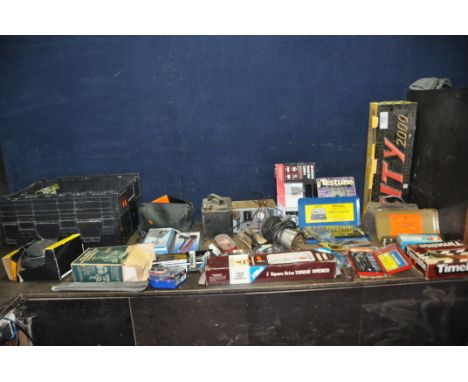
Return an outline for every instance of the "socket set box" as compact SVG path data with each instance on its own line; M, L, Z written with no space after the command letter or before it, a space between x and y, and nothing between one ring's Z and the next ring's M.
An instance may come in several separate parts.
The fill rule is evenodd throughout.
M412 268L411 261L404 253L398 245L393 244L380 249L379 249L374 252L375 257L386 274L391 275L406 271Z
M405 251L407 246L410 245L428 244L433 243L438 243L443 241L440 235L436 234L399 234L396 239L397 244Z
M383 277L387 275L392 275L412 269L412 265L410 260L404 253L399 246L395 244L390 245L379 249L372 247L352 248L350 251L350 255L353 267L357 275L362 278L374 278Z
M369 247L363 247L361 248L355 248L351 249L349 254L351 259L351 262L356 274L361 278L375 278L384 277L385 273L381 265L374 255L375 248Z
M421 271L426 279L438 279L468 276L468 246L461 241L447 241L447 242L413 245L408 245L407 250L408 255L417 269Z
M322 178L316 178L317 191L317 195L319 198L324 197L336 197L353 196L357 196L356 191L354 177L326 177Z
M299 208L299 225L301 228L308 227L319 227L326 228L336 226L360 227L360 205L358 197L329 197L327 198L304 198L300 199L298 204Z
M336 274L336 262L334 256L318 251L313 250L306 251L266 254L242 254L226 256L212 257L208 259L205 272L207 285L247 284L257 282L306 280L313 279L327 279L334 278Z
M152 288L157 289L175 289L187 279L187 269L184 267L177 267L175 268L154 268L150 270L149 277L149 283Z

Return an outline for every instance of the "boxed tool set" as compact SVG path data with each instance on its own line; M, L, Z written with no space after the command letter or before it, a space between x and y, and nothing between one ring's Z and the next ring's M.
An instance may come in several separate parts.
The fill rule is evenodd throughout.
M352 196L347 197L307 198L300 199L298 203L299 215L299 225L304 231L309 238L309 243L316 242L317 237L320 238L326 236L332 237L337 240L345 240L365 238L366 236L360 229L360 202L358 197Z
M152 288L159 289L175 289L186 280L187 276L187 269L184 267L175 267L171 268L155 268L150 270L149 277L149 283Z
M299 219L299 226L302 227L310 226L319 227L342 226L351 226L358 227L360 224L360 205L359 198L350 196L352 197L307 198L303 198L298 201Z
M397 236L396 241L403 251L406 251L406 247L409 245L416 245L423 244L438 243L443 241L441 236L437 234L401 234Z
M374 257L375 248L367 247L361 248L354 248L350 249L349 254L351 262L357 276L361 278L377 278L384 277L385 273L379 261Z
M143 243L152 245L154 248L154 252L157 256L157 254L167 254L171 253L171 251L175 235L176 235L176 230L173 228L161 228L159 229L150 229L145 237Z
M154 251L156 255L161 254L173 254L186 253L190 251L198 251L200 248L200 232L180 232L173 228L160 228L156 229L150 229L144 239L143 243L154 246Z
M420 270L426 279L438 279L468 276L468 246L461 241L447 241L449 242L432 243L428 244L410 245L407 246L407 254L411 259L416 268Z
M397 244L393 244L380 249L379 249L374 252L374 256L380 264L385 273L389 275L392 275L412 269L411 261L407 257L403 251Z
M147 280L154 256L154 250L152 245L146 244L136 244L127 246L99 247L89 248L75 260L71 265L74 281L81 282L131 282Z
M257 282L274 281L286 281L335 278L336 264L333 256L325 253L311 250L309 251L251 255L247 254L243 254L210 258L207 263L205 271L207 285L246 284Z
M411 262L401 249L400 247L394 244L378 249L374 247L352 248L349 254L356 273L360 278L378 278L393 275L410 270L412 267Z
M276 164L275 167L276 187L277 197L277 207L284 213L297 214L298 209L297 202L301 198L314 196L315 174L315 163L311 162L309 163L296 163Z
M355 182L353 177L328 177L324 178L316 178L317 196L320 197L344 197L349 196L353 197L357 196L356 193Z

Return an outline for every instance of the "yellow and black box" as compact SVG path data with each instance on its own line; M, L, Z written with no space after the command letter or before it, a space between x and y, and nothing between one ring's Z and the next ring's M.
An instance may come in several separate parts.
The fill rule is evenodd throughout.
M41 265L33 268L27 268L23 267L22 262L23 257L27 255L27 250L31 245L38 241L33 241L9 253L2 258L2 262L8 277L12 281L47 280L60 280L71 272L71 264L76 258L82 254L85 248L82 240L80 234L76 233L54 243L45 248L43 252L43 260Z
M377 201L388 195L398 197L406 201L408 197L411 166L416 126L416 118L417 106L416 102L400 101L389 101L385 102L370 102L366 167L364 197L364 213L368 202Z

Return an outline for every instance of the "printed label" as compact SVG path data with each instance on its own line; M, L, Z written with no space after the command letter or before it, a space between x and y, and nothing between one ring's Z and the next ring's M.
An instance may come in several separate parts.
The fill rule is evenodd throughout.
M468 272L468 263L464 262L465 263L453 263L455 264L442 263L436 264L436 273L438 274L442 274L461 273Z
M282 164L277 164L275 165L276 175L277 197L277 201L278 207L284 209L286 205L285 198L284 177L284 165Z
M250 281L253 282L261 273L267 269L267 266L253 266L251 267L250 268Z
M396 236L403 233L406 234L419 234L423 233L423 223L422 216L419 212L418 214L389 214L390 234L392 236Z
M379 128L382 129L388 129L388 112L380 112L380 123Z
M305 219L306 223L328 223L345 222L349 222L354 220L354 203L334 203L332 204L310 204L305 206Z
M297 210L298 208L298 201L299 199L304 197L304 187L303 183L296 182L298 183L285 183L285 205L287 209L292 209Z
M304 251L302 252L296 252L276 254L269 254L267 257L268 262L272 265L279 264L283 264L301 262L307 262L314 261L314 258L311 253L312 252Z
M395 250L389 252L378 255L379 259L381 262L384 268L388 271L392 271L398 269L407 265L406 261L405 261L399 253Z
M250 273L249 256L245 254L240 255L233 255L229 256L229 268L230 284L246 284L250 283Z

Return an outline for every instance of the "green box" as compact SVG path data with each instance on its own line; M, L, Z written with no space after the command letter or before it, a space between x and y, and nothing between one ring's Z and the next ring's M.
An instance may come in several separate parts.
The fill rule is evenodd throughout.
M148 279L149 271L151 267L154 254L154 249L152 245L144 244L137 244L135 245L125 246L103 247L89 248L72 263L73 279L78 282L113 282L136 281L143 281Z

